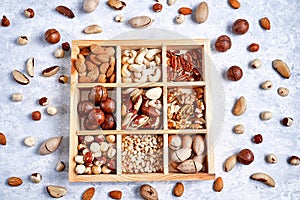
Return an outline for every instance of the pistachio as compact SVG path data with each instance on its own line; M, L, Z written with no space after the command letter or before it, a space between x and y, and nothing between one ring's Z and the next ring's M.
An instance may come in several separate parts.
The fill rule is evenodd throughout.
M129 20L129 24L134 28L145 28L149 26L153 23L154 20L147 16L136 16L138 17L134 17Z
M236 102L234 106L233 111L232 111L234 115L239 116L245 113L247 105L246 100L244 96L241 96Z
M250 178L254 180L260 181L261 182L269 186L274 187L275 187L275 183L274 179L270 176L264 173L260 172L258 173L252 174Z
M261 84L261 88L266 90L270 90L272 87L273 86L272 81L268 80L266 81Z
M288 65L281 60L277 59L273 61L272 64L273 68L284 78L289 79L291 75L290 69L289 69Z
M277 92L280 96L285 97L289 95L289 89L284 87L279 87L277 91Z
M99 25L95 24L94 25L90 25L86 27L83 31L84 33L89 34L93 34L102 33L103 31L103 30Z

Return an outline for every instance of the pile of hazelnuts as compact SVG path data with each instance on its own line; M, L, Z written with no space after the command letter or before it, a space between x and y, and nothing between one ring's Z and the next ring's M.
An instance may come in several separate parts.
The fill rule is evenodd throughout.
M95 130L100 128L100 127L104 130L114 130L116 129L116 125L115 120L113 114L115 113L116 107L116 101L108 96L108 92L106 88L100 85L96 85L98 86L93 87L88 94L88 100L84 100L79 102L77 108L78 113L80 117L84 118L83 123L84 129L89 130Z

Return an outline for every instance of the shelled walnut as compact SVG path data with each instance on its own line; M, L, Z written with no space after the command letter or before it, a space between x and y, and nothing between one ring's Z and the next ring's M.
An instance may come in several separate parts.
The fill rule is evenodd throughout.
M92 174L96 175L101 174L116 173L116 139L112 140L112 137L117 137L114 135L106 135L108 136L100 135L95 136L78 136L78 155L76 155L74 159L77 165L76 164L75 172L78 174L87 174L91 175Z
M79 53L77 57L74 62L75 69L78 71L78 79L79 83L92 83L96 82L101 83L114 83L116 80L116 66L115 47L106 47L100 46L95 44L88 47L81 48Z
M174 82L195 81L201 81L203 80L202 61L202 57L201 50L195 50L197 49L193 50L171 50L167 51L167 65L168 81Z
M168 91L167 101L168 105L167 111L168 127L170 129L204 129L206 126L205 113L204 92L204 88L200 87L198 88L169 88Z

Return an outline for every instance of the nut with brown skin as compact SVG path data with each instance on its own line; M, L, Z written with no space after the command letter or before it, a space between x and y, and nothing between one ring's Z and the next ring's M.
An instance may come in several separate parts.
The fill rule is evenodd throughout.
M64 84L68 83L69 81L69 77L66 75L61 75L60 77L59 75L58 81L59 83Z
M259 22L260 26L264 29L266 30L270 30L271 26L270 21L267 17L265 17L259 20Z
M0 145L6 145L7 142L6 137L3 133L0 133Z
M184 191L184 187L183 183L180 182L176 183L176 184L173 190L173 194L177 197L181 197L183 195Z
M163 7L162 4L158 3L156 3L152 6L152 10L156 12L161 12Z
M291 156L289 159L289 163L292 165L299 165L300 163L300 158L297 156Z
M233 8L236 9L240 8L240 4L239 1L235 0L228 0L228 4Z
M228 69L227 74L227 76L229 80L233 81L237 81L241 79L243 75L243 72L241 68L237 66L232 66Z
M32 175L31 173L30 180L34 183L40 183L42 179L42 177L40 173L33 173Z
M52 28L53 29L49 29L45 32L45 36L44 36L46 41L51 44L55 44L59 42L61 37L60 36L59 30L58 32L57 30Z
M230 49L232 44L231 41L230 37L226 35L221 35L220 38L219 36L215 42L215 49L220 52L225 52Z
M289 117L286 117L281 120L282 125L289 127L292 126L293 122L293 118Z
M253 43L249 45L248 50L251 52L257 52L259 49L259 44L255 43Z
M31 116L33 120L38 121L41 119L41 115L40 111L36 111L32 112Z
M106 113L114 113L116 108L116 104L115 100L109 97L107 97L106 100L100 102L100 106L102 110Z
M40 98L38 102L39 104L39 105L43 106L47 106L49 103L49 99L47 97L44 97Z
M62 42L62 49L65 51L69 51L70 49L70 44L68 42L64 42L63 44Z
M253 152L249 149L245 149L241 150L238 154L238 157L237 158L239 162L245 165L247 165L251 164L254 160L254 156Z
M116 190L111 191L109 192L109 196L113 199L122 199L122 191Z
M262 143L263 139L262 135L260 134L258 134L253 137L253 142L257 144L258 144Z
M221 192L223 188L223 181L222 177L218 177L214 182L213 185L213 189L217 192Z
M3 17L1 21L1 26L6 27L10 26L10 21L4 14Z
M33 18L35 15L35 13L33 9L32 8L28 8L24 10L24 15L28 18Z
M238 19L233 23L232 28L233 33L234 33L238 35L242 35L246 33L247 33L247 32L249 29L249 24L247 20L243 19Z
M278 160L275 154L268 154L266 157L266 161L271 164L273 164L277 163L277 159Z

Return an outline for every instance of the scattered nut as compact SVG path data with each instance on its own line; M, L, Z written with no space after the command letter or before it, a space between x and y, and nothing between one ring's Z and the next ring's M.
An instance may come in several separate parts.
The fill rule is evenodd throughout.
M182 7L180 8L179 8L178 12L181 14L185 15L189 15L193 13L191 12L193 12L191 8L186 7Z
M120 14L118 15L116 15L114 19L115 19L116 22L120 23L125 21L125 19L124 15Z
M69 18L74 18L75 16L72 10L65 6L59 5L61 6L57 6L55 9L57 12Z
M54 52L54 56L57 58L63 58L65 55L65 53L63 49L61 48L60 48L56 49L56 51Z
M10 26L10 21L4 14L3 17L1 21L1 26L6 27Z
M100 0L84 0L83 5L83 9L86 13L90 13L92 12L98 7Z
M225 172L228 172L232 170L236 164L238 160L237 159L237 155L235 154L226 159L224 167Z
M82 195L81 199L84 200L92 200L93 197L95 193L95 188L93 187L89 187L91 188L86 189Z
M177 15L179 16L176 16L175 20L177 24L182 24L185 20L185 15L181 14Z
M289 127L292 126L293 122L293 118L289 117L286 117L281 120L282 125Z
M251 52L257 52L259 49L259 44L255 43L253 43L249 45L248 50Z
M219 177L214 181L213 185L213 189L217 192L221 192L223 188L223 179L220 177Z
M49 67L43 70L42 72L42 76L46 77L50 77L56 74L60 69L60 67L58 66L51 66L53 67Z
M95 34L102 33L103 31L103 30L99 25L95 24L91 25L90 25L86 27L83 31L85 34Z
M11 97L12 101L17 102L19 102L23 100L23 95L20 93L14 93L14 95L13 93Z
M275 183L274 179L270 176L264 173L260 173L262 172L258 173L252 174L250 178L254 180L260 181L261 182L272 187L275 187Z
M108 2L107 2L110 7L116 10L121 10L126 7L126 3L122 1L118 0L108 0Z
M176 183L176 184L173 190L173 194L177 197L181 197L183 195L184 191L184 187L183 183L180 182Z
M205 2L201 2L197 7L195 11L194 17L197 23L199 23L199 24L203 23L207 20L209 12L208 4Z
M77 164L75 170L76 174L81 175L79 174L84 174L86 169L85 165L81 164L78 165Z
M243 70L238 66L232 66L228 69L227 74L227 76L229 80L233 81L237 81L241 79L243 75Z
M173 5L177 0L168 0L167 2L169 6Z
M9 178L8 178L7 182L9 186L15 187L20 186L23 182L21 178L17 177L11 177Z
M63 44L62 42L62 49L65 51L69 51L70 49L70 44L68 42L64 42Z
M30 136L26 137L24 140L24 144L29 147L31 147L35 145L36 143L36 139L34 137Z
M233 111L232 111L234 115L239 116L245 113L247 105L245 97L241 96L236 102L234 106Z
M292 165L299 165L300 163L300 158L297 156L291 156L289 159L289 163Z
M162 4L158 3L156 3L152 6L152 10L155 12L161 12L163 7Z
M56 168L55 167L56 171L60 172L64 171L65 167L65 163L61 161L59 161L58 163L57 161Z
M33 183L37 183L41 182L42 178L41 174L39 173L33 173L32 175L31 173L30 179Z
M260 115L260 119L266 121L266 120L270 120L272 117L272 113L269 111L263 111L265 112L261 112Z
M240 8L240 5L239 1L235 0L228 0L229 5L233 8L236 9Z
M246 33L247 33L247 32L249 28L249 24L247 20L243 19L238 19L233 23L232 28L233 33L237 34L238 35L242 35Z
M59 147L63 138L63 136L60 136L56 137L50 138L43 143L41 145L39 149L39 153L42 155L44 155L52 153Z
M60 36L59 30L58 32L56 29L49 29L45 32L45 36L44 36L46 41L51 44L55 44L59 42L61 37Z
M253 137L253 142L257 144L258 144L262 143L263 139L262 135L260 134L258 134Z
M279 87L277 91L277 92L280 96L285 97L289 95L289 89L284 87Z
M56 115L57 113L57 108L53 106L49 106L47 109L47 113L52 116Z
M17 40L17 43L21 45L26 45L28 42L28 37L26 36L19 36Z
M70 78L66 75L61 75L60 77L59 75L58 82L64 84L68 83L69 79Z
M290 69L289 69L288 65L281 60L277 59L273 61L272 64L273 68L284 78L289 79L291 75Z
M67 194L67 190L66 188L61 186L56 186L50 185L46 187L46 189L49 195L54 198L60 198L66 195Z
M266 161L269 163L273 164L277 163L278 160L275 154L268 154L266 158Z
M34 77L34 59L35 58L31 57L27 60L26 64L26 68L27 72L30 77Z
M0 145L6 145L7 142L6 137L3 133L0 132Z
M262 28L266 30L270 30L271 26L269 19L266 17L265 17L261 19L260 18L259 22Z
M226 35L223 35L219 36L215 42L215 49L220 52L225 52L231 48L232 43L230 37Z
M249 149L244 149L242 150L238 153L237 158L239 162L245 165L247 165L251 164L254 160L254 156L253 152Z
M145 199L146 200L158 200L158 194L156 190L151 186L147 184L145 184L141 186L140 189L140 193L141 197Z
M255 69L260 68L262 64L262 61L259 59L255 59L251 62L250 66Z
M122 199L122 191L116 190L111 191L109 192L109 196L113 199Z
M31 115L33 120L38 121L41 119L41 115L40 111L34 111L34 113L33 111Z
M236 125L235 125L233 129L233 132L237 134L243 134L245 131L244 125L240 124Z
M153 23L154 20L147 16L136 16L138 17L134 17L129 20L129 24L134 28L145 28L149 26Z
M12 73L13 79L18 83L22 85L26 85L30 83L30 81L27 77L26 75L21 72L17 70L13 70Z
M24 10L24 15L29 18L33 18L35 15L34 10L32 8L28 8Z
M49 99L47 97L44 97L40 98L38 102L39 102L39 105L43 106L47 106L49 103Z
M272 81L268 80L266 81L261 84L261 88L267 90L271 89L273 85Z

